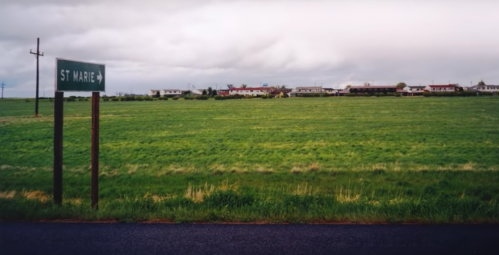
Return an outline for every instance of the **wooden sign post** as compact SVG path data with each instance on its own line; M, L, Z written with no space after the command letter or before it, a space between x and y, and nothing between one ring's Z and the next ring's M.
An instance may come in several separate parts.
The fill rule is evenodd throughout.
M105 65L73 61L62 59L56 59L56 76L55 89L54 112L54 188L53 192L54 200L54 204L62 205L62 193L63 153L62 149L63 139L63 111L64 91L77 92L92 92L92 108L91 161L91 207L98 210L98 184L99 162L99 113L100 91L105 91Z
M98 184L99 162L99 105L100 97L99 92L92 92L92 128L91 163L91 187L92 185L91 192L91 207L98 209Z
M53 190L54 202L60 206L62 202L62 174L63 166L62 162L63 154L62 156L63 142L63 108L64 92L60 92L56 91L54 101L54 161L53 168L54 166L53 177Z

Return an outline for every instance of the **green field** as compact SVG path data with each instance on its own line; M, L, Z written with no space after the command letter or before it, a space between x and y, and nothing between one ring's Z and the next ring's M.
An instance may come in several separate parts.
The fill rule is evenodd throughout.
M90 137L91 133L90 102L64 102L64 201L61 207L52 204L53 123L53 103L43 99L40 104L41 117L33 117L35 103L22 100L0 100L0 219L10 220L64 219L133 221L158 220L181 222L206 221L253 222L397 222L452 223L499 222L499 97L450 98L392 97L365 97L359 98L295 98L264 100L260 99L191 101L101 102L100 149L100 206L98 211L90 209Z

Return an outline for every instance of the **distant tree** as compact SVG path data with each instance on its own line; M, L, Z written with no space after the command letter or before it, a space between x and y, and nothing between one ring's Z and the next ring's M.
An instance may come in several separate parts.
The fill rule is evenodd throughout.
M203 90L202 93L202 95L207 95L207 91L205 90Z
M484 81L482 80L477 84L480 85L486 85Z
M213 97L217 95L217 90L214 90L213 89L212 94Z
M282 85L281 84L280 89L286 89L286 85Z
M213 91L212 87L208 87L207 91L209 96L212 97L213 95Z
M396 87L401 89L406 87L407 86L406 83L402 82L399 82L396 86Z
M363 84L365 85L363 86L371 86L371 84L367 82Z
M227 84L228 89L230 89L234 87L232 84Z
M353 86L349 84L345 86L345 89L348 89L352 87Z
M158 91L155 93L155 97L159 98L160 96L160 92Z
M241 87L242 88L247 88L247 85L246 84L242 84Z

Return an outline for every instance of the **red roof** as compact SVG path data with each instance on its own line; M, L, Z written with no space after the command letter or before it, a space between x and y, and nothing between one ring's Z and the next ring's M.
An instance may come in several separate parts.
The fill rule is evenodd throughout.
M373 89L378 88L396 88L396 86L395 85L391 86L383 86L379 85L381 86L375 85L377 86L352 86L349 88L353 89L351 88L356 89L362 89L375 88Z
M429 87L438 88L442 88L447 87L445 88L452 87L456 87L458 86L454 84L450 84L448 85L429 85Z
M269 90L272 88L266 87L256 87L250 88L252 87L248 87L246 88L230 88L230 91L241 91L245 90L243 91L250 90Z

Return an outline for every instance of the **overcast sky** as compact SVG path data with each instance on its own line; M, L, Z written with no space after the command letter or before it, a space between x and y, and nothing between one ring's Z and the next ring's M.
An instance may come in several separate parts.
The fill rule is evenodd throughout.
M343 87L348 84L359 85L368 82L378 85L393 85L401 81L414 85L458 83L465 87L482 79L488 84L499 84L499 1L491 0L307 0L170 0L115 1L111 0L74 1L60 0L0 0L0 82L6 82L5 97L35 97L36 58L28 52L36 49L36 38L40 36L41 44L40 49L45 55L40 58L40 95L53 96L55 57L106 64L106 95L114 95L118 92L146 93L151 89L187 89L189 83L198 88L226 88L227 84L255 86L265 83L269 85Z

